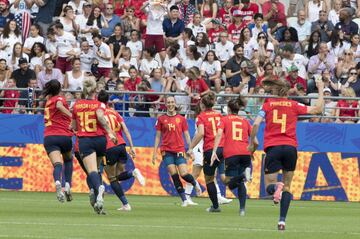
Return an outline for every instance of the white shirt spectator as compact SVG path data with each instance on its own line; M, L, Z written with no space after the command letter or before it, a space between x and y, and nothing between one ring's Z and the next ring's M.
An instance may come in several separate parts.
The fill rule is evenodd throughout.
M128 67L133 66L137 69L138 69L138 64L136 59L134 58L132 58L128 61L123 58L120 58L119 61L118 66L119 68L125 65L126 66Z
M202 65L201 66L200 70L205 72L209 75L207 76L212 76L216 74L216 72L220 71L221 73L221 65L220 61L216 60L211 64L207 61L203 61Z
M126 45L126 47L129 47L131 51L131 56L132 58L136 58L141 55L143 48L142 42L140 41L132 42L134 41L128 41Z
M206 31L206 27L202 24L201 24L198 26L194 25L193 23L189 23L187 26L188 29L189 27L192 31L194 36L196 37L198 33L207 33Z
M149 76L153 69L161 67L161 64L157 61L154 59L153 59L150 61L149 61L146 59L142 59L140 65L140 71L143 72L144 75Z
M60 57L68 57L67 52L73 50L77 43L75 38L73 34L69 33L64 31L64 34L61 36L56 36L56 44L59 58Z
M183 63L182 63L185 68L188 69L189 69L194 66L198 67L200 69L202 62L202 58L197 59L199 60L192 59L194 60L187 58L189 57L185 57L183 60Z
M201 55L203 59L207 53L210 49L210 45L206 45L205 47L201 47L197 46L197 50Z
M175 96L175 100L177 105L180 107L180 111L182 112L186 112L189 108L190 104L190 97L188 96ZM184 92L186 87L187 87L187 84L188 78L186 77L182 79L180 78L176 78L176 80L179 84L179 88L181 89L177 89L177 92Z
M216 55L220 61L226 61L231 58L234 54L233 48L234 46L233 42L229 41L227 41L224 46L221 42L216 42L215 45L215 51Z
M26 40L25 39L24 46L22 47L26 48L31 49L36 42L43 43L44 43L44 38L42 36L38 36L34 38L34 37L29 36Z
M330 54L334 55L337 58L343 55L343 54L345 50L345 49L349 48L349 46L350 44L344 41L343 40L343 44L341 47L340 44L335 47L332 47L331 42L328 42L327 44Z
M248 43L244 43L244 57L246 57L248 59L252 59L253 54L254 50L257 45L257 41L253 38L251 38L251 39Z
M72 1L68 2L68 5L72 7L74 11L75 16L76 15L79 15L83 13L83 6L85 2L86 1L81 0L78 7L77 5L76 5L74 1Z
M22 43L22 37L21 35L17 36L13 33L10 33L9 36L9 38L3 38L3 35L0 36L0 42L4 45L6 46L3 51L9 56L12 54L13 48L15 44L15 43L19 42Z
M98 61L99 62L98 67L103 68L111 68L113 67L113 63L112 62L110 58L110 60L106 60L101 57L100 57L95 53L99 51L101 54L107 57L110 57L111 59L111 52L110 48L106 43L102 42L99 48L95 45L93 46L94 50L94 55L95 57Z
M46 39L45 44L45 46L48 52L49 53L53 55L56 55L57 53L57 46L56 42L51 41L48 39Z
M295 65L299 70L299 76L303 78L303 79L307 79L308 78L307 76L306 65L308 64L309 60L305 57L302 55L298 54L294 54L294 56L293 60L288 59L284 58L282 59L282 63L283 71L287 72L287 70L290 66Z
M301 25L297 22L296 22L289 27L291 27L295 28L297 30L298 36L299 41L304 41L307 37L311 35L311 22L310 22L306 20L305 21L303 25Z
M311 0L309 0L308 3L308 15L309 15L308 19L311 23L316 21L319 20L319 11L324 9L323 8L324 1L320 1L320 6L317 5L319 4L313 4L315 3Z
M81 51L80 56L81 68L80 66L81 71L87 72L91 72L91 66L95 57L94 58L94 53L92 49L88 49L90 50L86 53L83 51Z
M170 59L168 58L170 57L166 56L164 61L163 66L165 70L167 76L169 76L173 74L174 73L174 69L180 62L180 60L176 57L174 57Z
M38 65L42 67L44 65L43 58L44 57L39 57L35 56L31 58L30 63L30 69L34 70L37 64Z
M79 29L80 33L79 34L79 38L86 38L86 39L89 43L90 46L93 46L94 44L92 39L92 35L91 32L85 33L81 33L82 30L89 30L90 28L91 27L87 25L88 18L86 18L83 14L81 15L77 15L75 19L75 22L78 26L79 24Z
M178 42L178 43L180 47L178 51L180 59L184 59L186 56L186 48L191 45L195 45L195 42L191 40L190 40L186 43L186 47L184 42L181 38Z
M12 70L13 71L17 69L19 69L18 60L21 58L25 58L29 63L29 58L27 54L23 52L21 57L15 57L14 62L12 60L12 55L8 58L4 58L7 60L7 64Z
M82 72L81 76L78 78L74 78L72 72L72 71L65 72L67 77L69 90L74 90L80 89L78 88L83 89L83 84L85 73L86 72Z
M333 9L331 10L330 11L328 16L328 20L331 21L334 26L339 22L339 13L338 15L334 9Z
M357 63L360 62L360 45L358 45L356 51L354 52L354 56L355 60ZM349 50L351 48L351 44L347 44L345 48L345 50Z
M162 23L167 12L167 9L162 6L161 7L157 6L156 7L152 6L148 6L146 9L146 10L148 13L147 21L147 25L146 34L149 35L162 35L164 34L163 30Z

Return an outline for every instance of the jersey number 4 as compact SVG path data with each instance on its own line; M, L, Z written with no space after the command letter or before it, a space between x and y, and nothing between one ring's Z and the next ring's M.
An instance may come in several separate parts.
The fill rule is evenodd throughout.
M280 124L281 126L281 133L285 133L286 131L286 126L287 116L286 114L282 114L280 119L278 115L278 110L274 110L273 113L273 123Z

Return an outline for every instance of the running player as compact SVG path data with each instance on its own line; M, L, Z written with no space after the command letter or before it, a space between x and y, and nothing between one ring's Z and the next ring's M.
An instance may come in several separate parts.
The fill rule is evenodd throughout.
M61 202L65 202L65 196L67 201L72 201L71 188L71 184L73 167L72 154L72 138L73 134L70 129L71 117L71 113L64 97L60 96L61 88L60 82L56 80L52 80L47 82L43 91L43 95L47 100L45 107L44 119L45 123L44 136L44 146L54 168L53 175L55 183L57 199ZM62 189L61 178L63 166L64 164L65 184L65 189L63 193Z
M182 136L184 134L187 144L191 142L186 119L177 112L175 100L174 96L168 96L166 99L166 106L167 110L166 114L159 117L156 123L156 135L154 148L152 161L153 165L157 159L157 152L160 142L160 138L162 137L161 147L160 148L164 161L171 176L175 187L182 200L182 206L185 207L189 205L184 192L183 186L180 180L179 174L187 182L192 184L196 189L198 195L201 195L201 187L191 174L188 173L185 155L185 147L184 140Z
M264 150L266 153L264 166L265 176L265 185L267 193L273 196L274 204L280 203L280 216L278 224L278 230L285 230L285 220L292 196L290 190L292 180L297 161L297 142L296 133L297 119L298 115L311 114L321 114L324 105L323 94L324 83L321 80L316 82L319 93L316 106L311 107L303 105L295 101L287 99L288 91L290 87L284 80L275 80L269 79L262 82L266 92L280 97L266 101L254 122L250 140L249 151L254 152L257 146L255 139L261 122L265 119L266 123L264 137ZM277 182L278 174L282 169L282 182Z
M221 141L218 148L217 153L219 160L210 165L211 161L212 149L213 149L215 136L217 132L217 126L220 121L222 117L220 113L212 109L216 100L215 92L211 92L202 97L201 102L203 108L204 106L205 111L199 114L197 121L197 132L192 141L187 152L189 155L193 155L193 148L204 138L204 144L203 148L204 154L204 162L203 169L205 176L205 180L207 189L210 199L212 202L212 206L206 210L209 212L220 212L219 204L217 196L217 192L215 184L214 185L215 172L217 168L219 169L223 160L223 153L224 137Z
M105 134L107 133L111 141L117 144L117 138L114 132L110 128L104 116L106 108L104 104L94 99L96 91L96 83L94 78L90 77L83 81L83 89L84 99L76 101L73 107L72 122L72 126L75 131L77 131L77 135L79 142L79 150L81 158L88 173L91 185L94 190L96 198L96 202L94 206L95 211L99 214L103 213L103 203L104 205L103 194L105 189L103 185L101 185L101 179L98 173L98 168L102 157L105 156L106 150L106 139Z
M126 171L125 167L128 157L126 150L126 143L122 135L123 131L129 143L130 147L130 154L134 159L136 155L133 146L132 138L125 123L123 119L114 109L110 108L107 104L109 100L109 95L105 90L101 90L98 94L98 100L103 103L106 104L105 117L109 124L111 129L116 133L117 137L117 144L114 144L111 140L107 139L106 164L104 168L108 178L110 182L111 187L124 206L117 210L127 211L131 211L131 207L127 200L120 183L118 182L135 177L142 186L146 185L145 184L145 179L137 168L132 171Z
M223 153L225 160L225 173L226 177L225 182L229 189L233 190L237 188L240 205L240 216L245 216L245 207L247 192L244 180L245 178L245 170L250 168L251 161L250 152L247 150L251 128L250 122L238 114L240 108L246 106L245 102L240 96L236 99L233 99L228 102L228 115L221 119L215 140L211 160L211 165L217 160L219 160L216 153L220 142L224 134L225 139Z

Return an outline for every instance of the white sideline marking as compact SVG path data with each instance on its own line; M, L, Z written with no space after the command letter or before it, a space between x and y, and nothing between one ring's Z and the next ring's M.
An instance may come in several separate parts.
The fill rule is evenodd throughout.
M178 226L170 225L172 226L166 225L152 225L136 224L138 225L130 224L62 224L63 226L76 227L80 226L89 227L102 227L115 228L136 227L134 228L142 227L151 228L164 229L168 230L169 229L189 229L189 228L198 230L227 231L244 231L265 232L278 232L278 230L273 229L251 228L243 228L237 227L239 228L229 227L215 227L193 226ZM286 233L316 233L349 235L353 235L357 236L360 235L360 232L347 232L325 231L312 231L290 230L286 230ZM54 226L58 226L58 223L33 222L22 222L0 221L0 225L33 225Z

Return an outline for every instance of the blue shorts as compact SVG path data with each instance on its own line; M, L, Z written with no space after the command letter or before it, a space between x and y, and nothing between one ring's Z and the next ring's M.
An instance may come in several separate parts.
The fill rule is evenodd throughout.
M44 146L46 151L48 155L52 152L55 151L59 151L64 155L71 152L72 150L72 137L70 136L46 136L44 139ZM72 160L70 159L63 159L66 160Z
M107 150L106 155L106 164L111 166L117 163L118 162L125 164L127 161L127 154L125 144L120 144L122 145L118 145Z
M283 145L279 146L275 146L269 147L265 150L266 155L265 158L264 168L265 174L270 174L275 173L281 170L286 171L295 171L296 167L297 159L297 151L296 147L287 145Z
M223 161L224 163L223 152L223 148L221 147L222 148L218 148L216 153L220 161L215 160L212 166L210 166L212 153L212 149L205 152L204 153L204 159L203 170L205 175L208 176L214 176L215 174L216 168L218 168L218 174L223 174L224 172L224 166Z
M233 177L241 175L245 170L248 166L249 168L251 164L251 159L250 155L236 155L225 159L225 175L229 177Z
M168 152L164 152L163 155L163 161L165 162L166 166L173 165L174 165L178 166L182 164L186 164L186 161L184 157L184 153L180 152L181 153Z
M106 137L104 136L97 136L95 137L79 137L79 141L78 139L79 145L79 151L82 159L87 156L95 152L98 158L99 157L105 156L106 152L106 142L107 144Z

